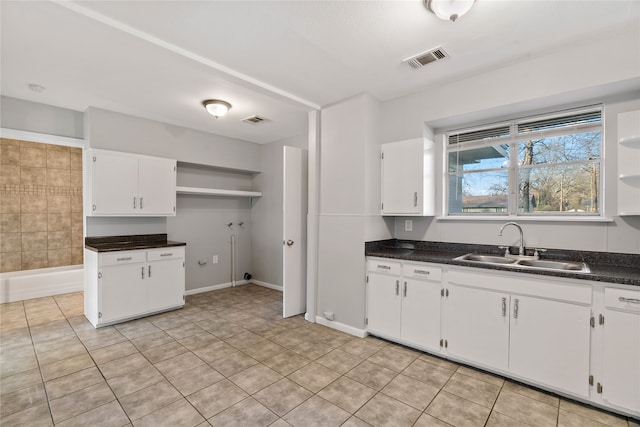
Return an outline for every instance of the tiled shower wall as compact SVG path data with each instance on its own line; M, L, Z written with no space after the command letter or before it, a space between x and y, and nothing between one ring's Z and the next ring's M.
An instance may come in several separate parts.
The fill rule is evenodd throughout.
M0 138L0 272L14 271L79 264L83 264L82 168L82 149L63 146Z

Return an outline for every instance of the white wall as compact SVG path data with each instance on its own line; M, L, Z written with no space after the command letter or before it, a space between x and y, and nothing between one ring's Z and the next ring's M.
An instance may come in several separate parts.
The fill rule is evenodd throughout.
M252 273L254 279L282 288L283 280L283 273L282 269L283 261L282 245L283 235L283 146L290 146L308 150L308 139L306 134L266 144L261 145L261 173L255 175L253 181L253 190L263 192L263 197L255 199L251 213L252 235ZM307 193L305 177L303 200L306 208ZM307 160L305 155L303 162Z
M217 167L256 172L260 171L260 153L258 144L163 123L96 108L91 106L85 113L85 136L89 147L157 156L175 159L179 161Z
M317 314L329 311L335 313L335 322L359 329L364 329L365 307L364 259L364 241L391 237L391 223L379 216L380 195L379 186L380 177L379 140L379 102L369 95L361 95L321 110L319 238L318 247Z
M83 139L83 113L78 111L42 104L4 96L0 96L0 127L38 133L68 137Z

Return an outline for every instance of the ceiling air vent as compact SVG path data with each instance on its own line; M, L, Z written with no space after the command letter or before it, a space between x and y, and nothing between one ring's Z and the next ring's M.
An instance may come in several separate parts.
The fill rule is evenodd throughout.
M409 66L415 69L420 68L428 64L444 58L449 56L442 47L438 47L421 53L405 59L401 62L408 63Z
M257 124L268 121L270 120L256 115L253 115L242 120L242 122L247 123L253 124Z

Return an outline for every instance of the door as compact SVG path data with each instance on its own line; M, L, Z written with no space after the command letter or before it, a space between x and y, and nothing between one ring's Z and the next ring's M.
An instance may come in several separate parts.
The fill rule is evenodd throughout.
M446 333L444 337L447 341L446 346L449 354L490 367L504 370L508 369L509 343L509 294L505 293L449 284L445 290L446 310Z
M91 159L93 184L92 193L92 215L112 215L131 214L139 212L137 198L138 174L138 161L136 157L114 155L107 152L95 152Z
M306 186L306 167L303 157L303 150L298 148L285 146L283 150L283 294L283 317L288 317L303 313L306 309L306 202L303 196Z
M416 279L405 279L403 285L401 336L403 340L417 345L439 351L440 327L440 316L441 298L440 294L441 284L438 282L415 280Z
M640 295L637 291L634 296L631 291L627 291L636 303L627 303L627 307L632 309L633 305L637 306L637 312L627 312L605 309L604 314L604 354L603 365L602 394L604 400L617 406L630 409L634 411L640 411Z
M184 258L169 259L156 261L150 261L147 266L147 274L149 281L147 282L148 302L147 310L159 310L182 305L184 293L185 275L183 264Z
M175 215L176 195L176 160L157 158L146 158L142 157L139 161L138 182L138 192L140 209L139 213L146 215Z
M367 287L367 327L368 331L379 334L385 337L400 339L401 306L402 301L400 277L374 273L369 273Z
M512 295L511 302L509 370L513 373L540 383L554 386L585 397L589 397L589 385L587 379L589 375L590 329L589 321L591 313L591 307L525 296Z
M99 279L100 304L99 311L102 314L99 317L99 323L105 323L122 319L144 312L147 302L147 278L146 265L142 263L130 263L132 264L115 265L101 268Z

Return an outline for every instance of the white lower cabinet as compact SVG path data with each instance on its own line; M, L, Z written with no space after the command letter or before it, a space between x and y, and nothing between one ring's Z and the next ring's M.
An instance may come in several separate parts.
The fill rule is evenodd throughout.
M512 295L511 302L509 356L509 371L524 378L574 393L584 397L589 397L589 387L588 380L590 365L589 353L590 347L590 325L591 307L576 304L518 295Z
M173 247L169 248L132 251L104 252L85 251L85 316L96 327L103 326L170 309L178 308L184 305L185 272L184 265L185 251L184 247Z
M501 292L470 287L449 283L445 290L446 312L446 331L444 335L443 344L449 354L489 367L504 370L508 369L509 331L509 319L508 314L509 294Z
M640 288L591 281L442 265L368 257L367 262L367 332L457 361L467 363L580 400L640 418Z
M601 320L603 331L603 361L602 380L597 382L597 386L602 395L603 400L617 407L635 411L640 415L640 292L636 291L611 288L604 288L605 302Z
M414 264L405 264L402 268L400 262L381 260L370 260L368 264L367 311L367 329L371 332L386 338L397 340L420 348L437 349L440 336L440 309L441 269L437 267Z

